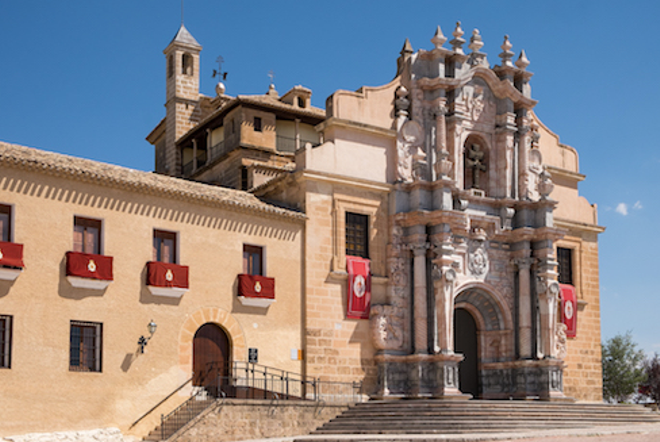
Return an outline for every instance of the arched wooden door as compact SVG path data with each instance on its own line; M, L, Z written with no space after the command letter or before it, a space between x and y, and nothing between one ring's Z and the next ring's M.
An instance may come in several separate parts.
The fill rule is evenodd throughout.
M464 355L464 359L459 366L459 384L461 392L470 394L475 398L480 397L479 382L477 336L477 325L475 320L471 314L466 310L462 308L456 308L454 314L454 319L455 329L454 338L455 352Z
M201 326L195 334L193 341L193 385L204 387L213 395L217 395L219 386L227 383L226 378L229 374L230 352L229 338L222 328L214 324L208 323Z

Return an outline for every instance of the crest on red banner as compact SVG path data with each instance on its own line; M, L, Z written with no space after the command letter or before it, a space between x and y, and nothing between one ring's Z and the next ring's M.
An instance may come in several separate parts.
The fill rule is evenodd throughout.
M575 338L577 330L577 299L575 289L572 285L560 284L561 292L561 303L562 321L566 326L566 336L569 338Z
M370 260L351 256L347 256L348 287L347 294L347 318L354 319L368 319L370 310L371 286Z

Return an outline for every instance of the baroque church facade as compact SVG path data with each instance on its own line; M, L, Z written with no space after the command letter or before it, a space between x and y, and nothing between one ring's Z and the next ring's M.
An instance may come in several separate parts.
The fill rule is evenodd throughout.
M236 364L253 362L330 382L359 382L364 398L511 399L602 401L598 270L598 210L578 193L579 171L577 150L561 143L534 113L529 62L523 50L517 58L506 36L496 65L491 66L477 29L467 38L458 23L449 42L438 26L429 49L414 50L407 40L397 60L397 76L386 85L332 93L323 109L311 106L312 91L300 85L280 96L272 83L266 94L229 96L220 82L214 98L199 94L201 46L183 25L165 50L166 116L146 137L155 149L155 173L141 172L8 144L0 143L0 212L3 229L0 263L0 379L12 402L0 426L0 435L108 427L139 435L152 428L158 417L179 405L201 381L201 366L223 362L216 376L231 376ZM50 404L36 419L26 418L37 395ZM212 343L216 356L201 355L201 341ZM36 299L44 308L35 309L26 299Z

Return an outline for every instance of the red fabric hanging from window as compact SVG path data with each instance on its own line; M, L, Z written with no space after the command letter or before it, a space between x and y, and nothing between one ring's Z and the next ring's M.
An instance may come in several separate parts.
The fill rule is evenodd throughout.
M562 321L566 326L566 336L569 338L575 338L577 330L577 299L574 285L560 284L561 292L561 301Z
M164 287L189 288L189 267L165 262L152 261L147 263L147 286Z
M239 274L238 279L239 284L238 289L238 296L242 296L252 298L260 298L275 299L275 294L274 290L275 286L275 279L259 275Z
M369 319L371 291L371 283L370 260L363 258L351 256L347 256L348 287L347 290L347 311L346 316L350 319Z
M86 278L90 278L102 280L113 280L113 258L109 256L76 252L71 251L66 253L67 260L66 265L66 275Z
M4 266L24 268L23 257L23 245L15 243L7 242L0 242L0 266Z

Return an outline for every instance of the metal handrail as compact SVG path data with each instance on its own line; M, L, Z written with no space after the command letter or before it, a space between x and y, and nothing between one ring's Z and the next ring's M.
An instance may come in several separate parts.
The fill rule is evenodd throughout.
M179 391L194 379L191 377L178 387L175 389L150 409L142 415L134 422L130 425L129 429L134 427L136 425L147 416L157 409L161 405Z

